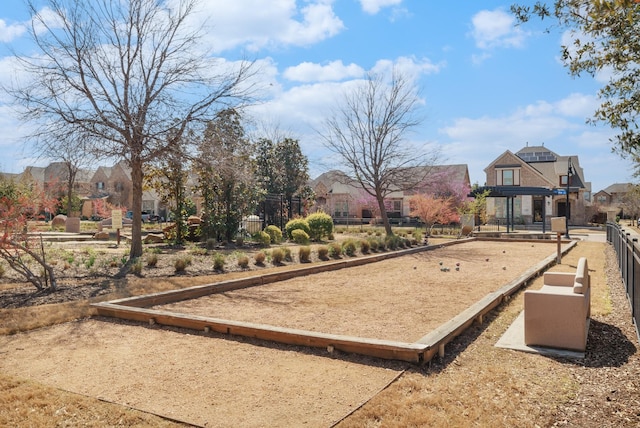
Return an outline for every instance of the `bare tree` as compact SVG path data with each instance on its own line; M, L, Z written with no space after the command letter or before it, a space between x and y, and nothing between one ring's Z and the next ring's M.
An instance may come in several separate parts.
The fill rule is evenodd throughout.
M420 100L417 90L405 76L394 69L389 82L382 75L370 74L359 84L345 94L343 102L337 105L330 117L326 120L324 129L321 133L327 147L339 156L351 174L365 191L376 199L387 236L393 234L385 206L385 200L392 192L411 190L424 181L438 154L419 149L408 143L405 138L408 132L419 125L420 121L416 114Z
M34 0L28 0L33 24L30 34L40 52L37 57L19 57L25 69L27 84L16 85L11 92L24 109L24 117L39 124L38 137L42 138L69 133L74 133L93 143L88 149L103 158L125 160L131 169L133 222L130 255L132 259L142 255L141 216L144 165L158 158L179 141L187 128L211 118L217 109L246 100L252 87L250 80L254 72L253 62L241 61L234 64L218 62L206 53L200 41L201 29L190 30L187 19L195 12L196 0L135 0L123 1L101 0L47 0L46 13L38 11Z

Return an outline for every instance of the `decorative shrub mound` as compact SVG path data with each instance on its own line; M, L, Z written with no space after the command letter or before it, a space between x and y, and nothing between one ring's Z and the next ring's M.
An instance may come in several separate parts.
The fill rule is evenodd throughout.
M274 225L269 225L264 229L264 233L265 232L270 236L272 245L273 244L279 244L282 240L283 235L282 232L279 227L278 227Z
M328 253L330 257L336 258L340 258L342 254L342 248L341 244L337 242L334 242L329 245L329 248Z
M292 239L295 243L300 244L307 244L309 241L309 236L304 230L300 229L294 229L291 234L292 235Z
M327 260L328 258L329 249L328 247L323 245L324 246L320 246L317 250L318 254L318 257L322 260Z
M263 231L260 231L253 235L253 239L259 244L266 247L270 245L271 241L271 236L267 233Z
M293 230L302 230L308 235L310 235L310 230L308 222L304 219L300 218L289 220L285 226L285 230L288 239L293 239L292 234Z
M352 240L348 240L344 242L342 246L342 250L344 254L351 257L355 255L357 247L356 248L356 243Z
M323 212L318 212L308 215L306 219L310 231L309 235L312 240L317 241L321 240L325 236L330 236L333 232L333 219L327 214Z
M266 258L266 254L263 252L261 251L257 253L254 256L255 263L258 265L262 265L264 262Z
M281 248L277 248L272 250L271 255L272 264L277 265L281 264L284 259L285 255Z

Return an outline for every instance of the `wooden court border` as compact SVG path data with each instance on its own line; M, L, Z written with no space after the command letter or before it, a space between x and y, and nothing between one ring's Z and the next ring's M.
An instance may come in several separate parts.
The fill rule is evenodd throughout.
M445 353L445 346L475 322L482 323L484 316L558 261L555 252L498 290L489 294L448 321L426 334L414 343L315 332L255 323L192 315L148 308L154 306L201 297L212 294L272 283L296 277L337 270L472 241L506 241L502 239L478 238L473 237L434 245L417 247L396 251L330 262L244 278L120 299L92 304L98 315L146 323L183 328L207 332L213 331L224 334L248 337L285 344L324 348L329 352L335 350L380 358L420 363L428 362L436 355L443 357ZM507 242L541 242L536 240L510 238ZM567 253L577 241L570 241L562 252Z

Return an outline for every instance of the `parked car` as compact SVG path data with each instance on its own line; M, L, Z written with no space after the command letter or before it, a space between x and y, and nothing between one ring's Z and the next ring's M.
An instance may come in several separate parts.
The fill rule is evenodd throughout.
M142 211L141 217L143 223L152 222L159 222L161 218L157 215L150 213L146 211ZM133 212L129 210L126 214L126 218L133 219Z

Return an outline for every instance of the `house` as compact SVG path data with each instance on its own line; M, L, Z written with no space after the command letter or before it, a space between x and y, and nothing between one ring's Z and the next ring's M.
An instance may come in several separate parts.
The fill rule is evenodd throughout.
M598 208L601 213L613 212L622 218L637 217L640 212L639 201L637 199L637 186L631 183L615 183L594 194L594 203ZM605 217L602 213L600 217Z
M350 221L357 222L370 222L379 216L379 208L376 199L365 191L357 180L338 170L331 170L310 181L309 186L315 191L316 199L311 211L322 211L331 215L336 223L346 224ZM419 185L409 190L391 192L386 199L386 211L389 218L398 223L409 220L410 208L409 200L413 195L421 193L433 193L443 195L449 195L453 193L466 194L470 187L470 182L468 168L464 163L457 165L444 165L410 168L407 172L415 176L424 176L425 180Z
M545 222L549 225L551 217L561 217L568 215L569 223L574 225L585 224L590 220L589 208L591 204L591 184L585 180L583 170L580 166L578 156L561 156L543 146L527 146L514 153L508 150L496 158L485 170L487 188L513 195L513 204L508 208L509 198L501 197L487 197L487 215L490 219L505 220L512 215L515 224L533 224Z

